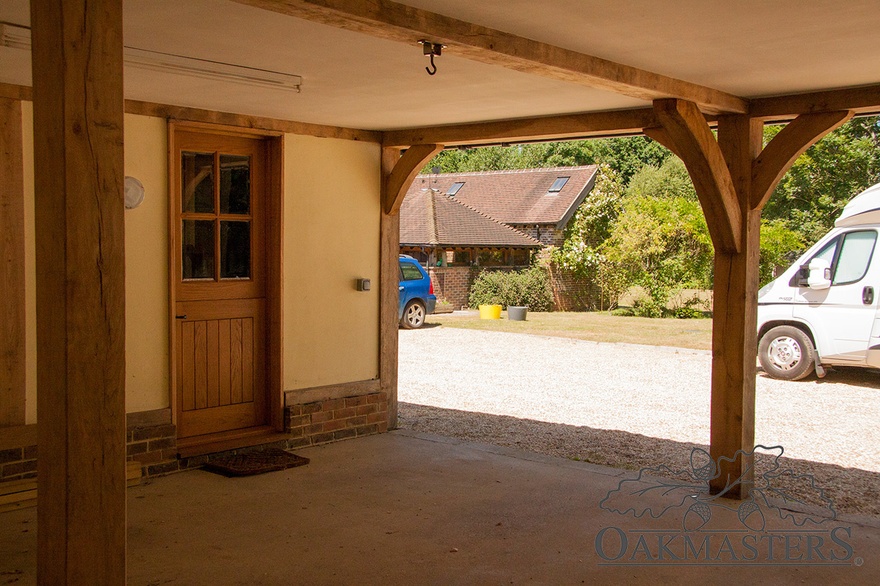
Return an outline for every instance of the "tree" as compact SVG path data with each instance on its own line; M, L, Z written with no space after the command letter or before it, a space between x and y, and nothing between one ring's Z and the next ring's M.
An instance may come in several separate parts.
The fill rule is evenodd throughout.
M833 227L834 221L848 201L857 194L880 180L880 117L855 118L828 135L808 150L796 162L780 182L764 210L762 215L769 220L777 220L793 231L800 233L805 243L813 243ZM782 129L777 126L767 126L765 130L765 144Z
M506 147L485 147L460 150L455 148L441 152L423 169L422 173L431 173L436 166L444 173L454 173L497 170L577 166L604 163L608 165L617 173L625 186L631 178L643 165L659 166L672 155L668 150L646 137L629 137L517 145Z

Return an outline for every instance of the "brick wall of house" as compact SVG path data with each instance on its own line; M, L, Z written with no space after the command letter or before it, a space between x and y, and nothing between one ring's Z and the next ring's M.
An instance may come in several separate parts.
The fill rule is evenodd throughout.
M388 428L388 398L386 393L373 393L365 395L314 402L285 407L285 430L289 438L256 447L244 448L225 453L232 453L276 447L284 449L291 449L349 438L385 432ZM177 457L176 427L173 423L147 426L129 426L127 433L127 460L140 462L145 477L160 475L201 466L210 459L210 455L181 458ZM37 445L0 450L0 482L35 478L37 474Z
M550 263L548 269L555 311L585 311L598 309L600 290L592 283Z
M554 225L520 224L508 224L512 227L539 241L546 246L550 245L555 246L561 246L564 241L564 231L556 229Z
M289 435L288 446L294 448L320 444L338 440L385 432L388 428L388 398L386 393L380 392L365 395L319 401L289 406L285 410L285 423L286 431Z
M551 264L549 272L552 295L555 311L583 311L599 308L599 290L593 284ZM434 284L435 294L439 299L450 302L455 310L468 307L468 299L469 291L474 281L483 269L479 267L429 267L428 271ZM488 270L519 270L514 268L502 267L494 267Z
M482 269L478 267L428 267L428 272L433 282L435 296L440 300L451 303L454 309L460 309L468 306L468 297L470 288L474 280Z

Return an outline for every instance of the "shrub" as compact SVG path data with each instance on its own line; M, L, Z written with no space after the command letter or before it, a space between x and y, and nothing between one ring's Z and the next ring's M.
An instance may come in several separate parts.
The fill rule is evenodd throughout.
M469 303L472 308L484 304L498 304L504 306L526 306L533 311L549 311L552 307L552 298L547 271L540 267L534 267L521 271L513 272L485 270L475 280L471 288L469 296Z

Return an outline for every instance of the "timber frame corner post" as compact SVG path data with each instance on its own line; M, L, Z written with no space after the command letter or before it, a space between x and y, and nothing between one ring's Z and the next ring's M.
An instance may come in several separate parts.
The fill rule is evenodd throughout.
M125 278L123 184L124 180L123 15L123 0L105 0L98 9L86 0L31 0L35 181L35 203L38 423L38 493L37 578L39 584L124 584L126 576Z
M696 104L676 99L654 101L655 115L661 127L645 128L645 134L664 145L683 160L694 183L715 246L710 455L719 467L717 476L710 481L710 491L735 498L746 499L754 483L754 444L758 271L760 243L760 215L774 188L799 155L826 134L852 117L852 111L810 113L798 116L763 149L763 122L746 114L723 115L718 117L718 137L717 142Z
M380 339L379 374L381 391L386 394L388 402L388 429L397 428L398 325L399 283L398 259L400 246L400 222L399 209L408 190L418 173L444 146L435 144L413 145L401 155L401 149L388 147L382 148L380 246Z

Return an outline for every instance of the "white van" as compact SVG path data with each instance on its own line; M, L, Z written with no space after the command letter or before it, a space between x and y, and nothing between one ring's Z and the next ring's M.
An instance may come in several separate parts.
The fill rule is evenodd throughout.
M801 379L814 370L821 379L825 373L824 366L835 365L880 367L880 317L876 287L880 285L880 254L875 254L880 226L880 184L876 184L852 199L845 207L834 228L777 278L760 289L758 296L758 356L764 371L772 377L790 380Z

